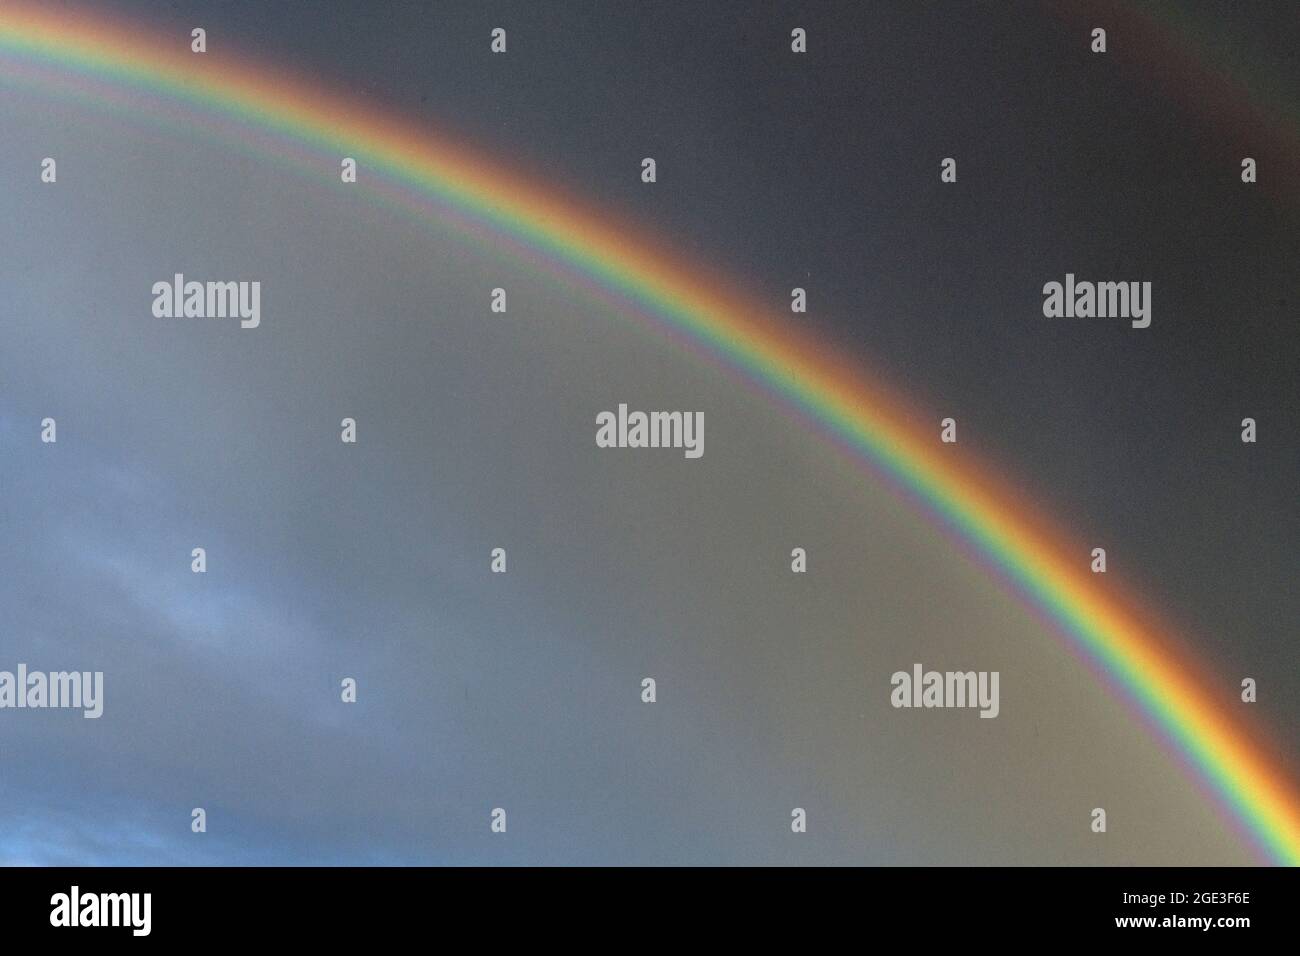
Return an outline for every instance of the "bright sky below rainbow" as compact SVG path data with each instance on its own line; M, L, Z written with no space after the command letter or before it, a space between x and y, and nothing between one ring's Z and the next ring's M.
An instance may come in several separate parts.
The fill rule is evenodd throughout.
M807 422L915 504L1059 631L1067 643L1187 766L1191 776L1270 863L1300 864L1300 795L1280 764L1228 714L1236 699L1208 692L1188 651L1149 608L1117 593L1116 586L1089 573L1088 556L1067 549L1048 518L1033 514L1011 482L971 459L969 451L940 443L938 421L920 417L916 407L852 359L790 324L770 303L758 303L731 282L675 258L646 231L505 168L485 154L270 66L230 56L208 57L190 54L188 35L161 35L125 21L6 3L0 10L0 82L124 110L143 119L165 115L169 127L191 128L276 157L322 183L338 182L338 158L353 155L360 165L359 186L385 204L491 242L619 305L620 310L747 382Z

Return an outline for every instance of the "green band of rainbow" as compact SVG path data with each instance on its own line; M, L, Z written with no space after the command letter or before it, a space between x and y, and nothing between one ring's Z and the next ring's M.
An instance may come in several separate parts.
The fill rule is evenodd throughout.
M917 501L1002 575L1039 613L1043 613L1169 744L1270 860L1300 865L1300 799L1282 766L1227 713L1232 700L1211 694L1184 647L1146 610L1095 582L1085 557L1070 552L1047 520L1032 513L1011 487L952 446L940 445L936 421L922 421L894 392L861 369L722 280L673 257L643 233L499 166L485 156L262 64L223 54L192 55L186 37L145 33L138 25L93 18L61 8L52 12L9 0L0 9L0 83L36 72L53 88L70 85L91 98L160 98L196 115L246 130L250 136L270 134L333 158L319 172L337 182L338 157L357 156L366 175L379 175L421 201L529 248L653 316L660 328L706 351L803 414Z

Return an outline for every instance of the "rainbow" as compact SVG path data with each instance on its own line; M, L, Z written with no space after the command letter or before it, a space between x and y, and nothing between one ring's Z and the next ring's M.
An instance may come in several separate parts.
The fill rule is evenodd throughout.
M486 155L280 69L223 51L194 56L187 31L163 34L62 6L55 10L8 0L0 8L0 83L76 98L148 120L184 125L281 160L323 182L337 182L340 157L357 156L366 186L379 201L422 217L433 216L591 288L691 351L775 398L919 507L1053 627L1187 767L1192 780L1211 797L1264 861L1300 865L1300 801L1281 754L1269 749L1227 713L1233 698L1211 693L1190 652L1155 615L1089 572L1087 559L1063 544L1067 539L1046 517L1033 513L1012 485L952 446L940 444L936 420L921 416L880 378L783 320L779 311L668 253L668 244L490 160Z

